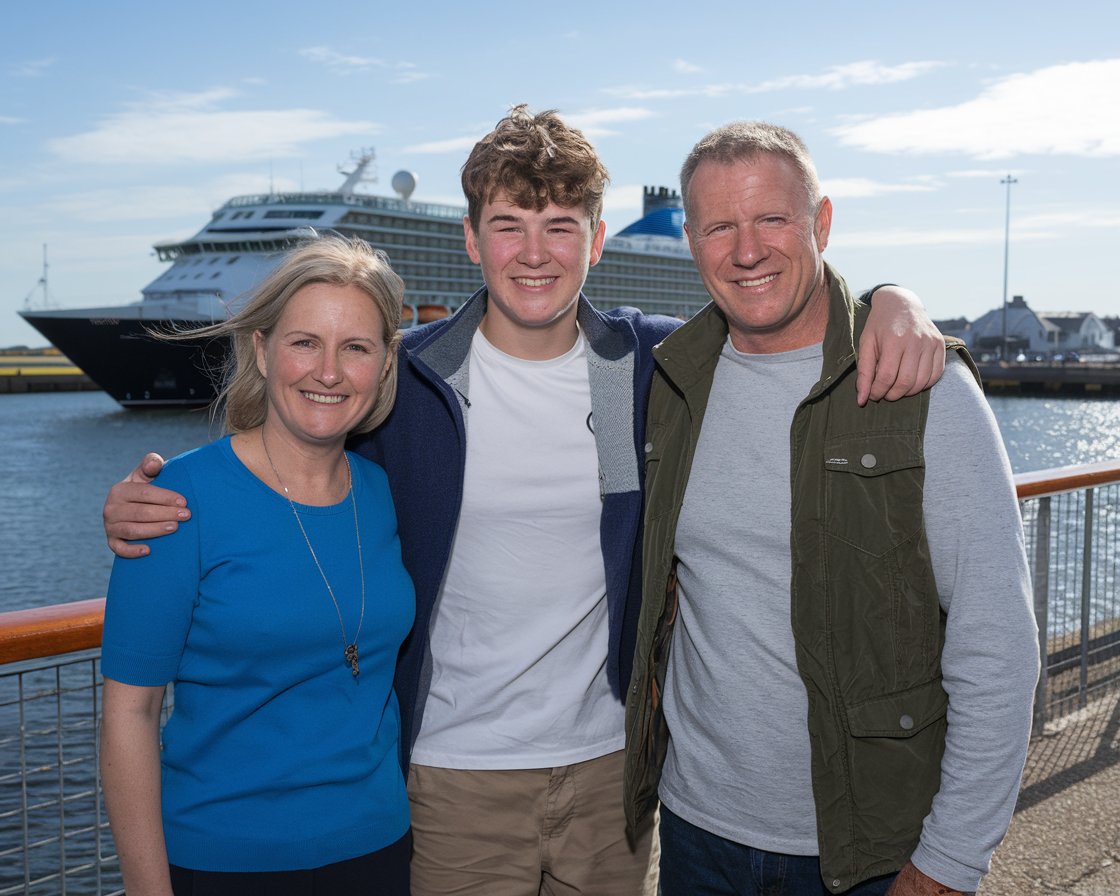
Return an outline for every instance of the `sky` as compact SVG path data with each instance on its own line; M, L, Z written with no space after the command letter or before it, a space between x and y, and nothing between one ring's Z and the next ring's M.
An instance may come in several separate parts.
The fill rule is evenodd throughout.
M554 4L475 2L194 2L185 4L0 1L0 348L45 342L16 312L45 302L41 279L46 245L50 307L113 305L140 300L140 290L163 271L151 244L192 236L230 196L275 190L336 189L353 151L375 147L379 181L365 190L390 195L392 173L407 168L419 178L413 199L462 205L458 174L471 146L516 103L557 110L592 140L612 174L603 214L611 234L639 218L643 185L676 187L680 164L692 145L710 129L734 119L762 119L788 126L805 139L835 210L826 258L857 288L892 281L916 289L934 318L975 318L1003 303L1006 243L1007 296L1022 295L1034 310L1120 314L1112 268L1120 237L1120 8L1115 2L800 2L569 2Z

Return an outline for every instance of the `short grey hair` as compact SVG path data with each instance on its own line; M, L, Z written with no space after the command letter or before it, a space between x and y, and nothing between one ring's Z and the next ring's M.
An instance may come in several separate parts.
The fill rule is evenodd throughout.
M760 121L736 121L715 129L703 137L692 149L682 166L680 175L681 191L686 217L691 217L690 196L691 181L701 163L708 160L724 164L753 160L762 154L772 154L788 160L795 168L804 187L810 210L814 213L819 205L822 195L816 169L807 147L798 135L784 127Z

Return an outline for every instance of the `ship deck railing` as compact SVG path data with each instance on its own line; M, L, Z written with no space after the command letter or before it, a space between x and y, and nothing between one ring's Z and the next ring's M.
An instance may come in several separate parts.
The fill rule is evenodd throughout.
M419 201L362 193L342 193L327 191L316 192L279 193L244 195L231 198L222 208L235 208L260 205L285 204L339 204L354 205L428 217L437 217L461 221L466 212L465 207Z
M104 806L98 764L98 730L101 706L100 648L104 600L96 599L0 614L0 894L93 894L109 896L124 893ZM1034 586L1033 596L1043 663L1035 698L1034 732L1037 736L1094 701L1120 690L1120 461L1055 469L1015 476Z

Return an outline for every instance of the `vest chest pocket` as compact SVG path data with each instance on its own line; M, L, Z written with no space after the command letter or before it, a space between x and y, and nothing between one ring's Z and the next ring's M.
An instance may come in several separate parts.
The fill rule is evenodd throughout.
M923 516L924 457L920 434L911 432L855 435L829 443L825 448L822 522L829 535L875 556L882 556L913 537L921 529Z

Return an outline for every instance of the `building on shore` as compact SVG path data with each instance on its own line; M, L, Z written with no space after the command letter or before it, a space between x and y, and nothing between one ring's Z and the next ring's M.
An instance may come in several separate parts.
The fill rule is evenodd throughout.
M1029 360L1084 354L1116 354L1120 328L1120 320L1099 317L1091 312L1036 312L1029 307L1023 296L1017 295L1006 305L990 310L972 322L959 318L935 322L943 333L961 338L973 354L979 356L994 355L1012 359L1022 356ZM1002 354L1000 348L1005 339L1007 344Z

